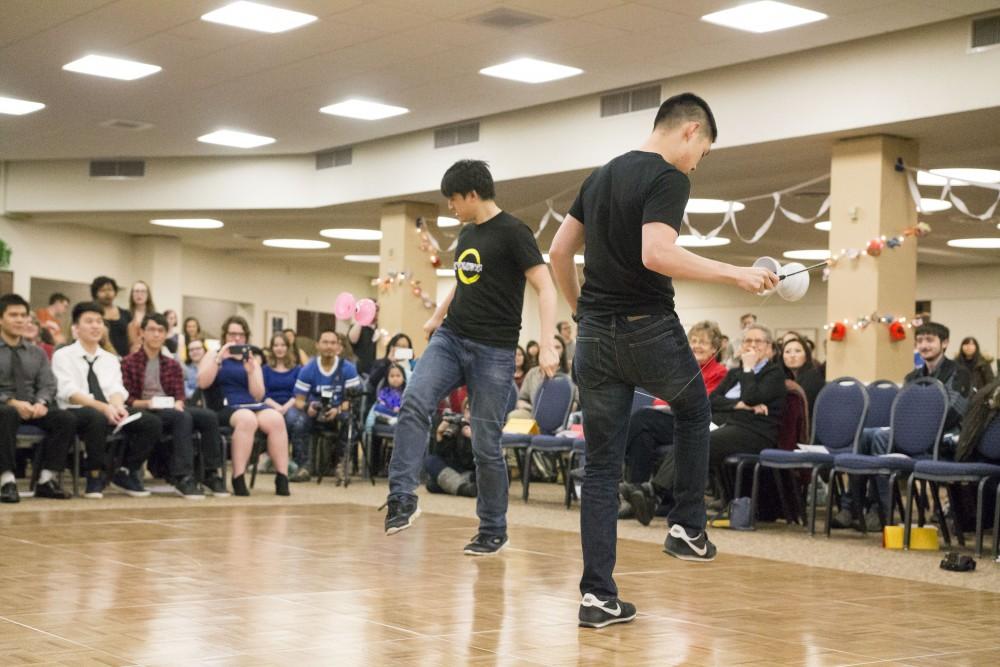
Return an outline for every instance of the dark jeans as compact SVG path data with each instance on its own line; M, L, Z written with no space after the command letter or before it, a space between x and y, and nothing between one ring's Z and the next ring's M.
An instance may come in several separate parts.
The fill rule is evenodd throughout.
M674 416L674 447L677 472L674 490L676 503L667 520L696 532L703 530L706 522L704 494L708 471L710 406L699 367L688 345L686 333L674 313L636 318L584 316L580 321L574 363L574 376L579 387L587 445L587 454L581 502L581 534L584 568L579 590L602 597L617 596L617 588L612 577L616 559L618 497L617 486L621 476L628 422L623 416L630 413L635 387L639 386L670 403Z
M472 446L478 486L477 513L480 520L480 532L489 535L505 535L508 500L508 477L501 446L501 434L511 396L514 391L514 350L487 346L459 336L442 326L435 333L420 359L406 388L395 431L394 448L389 468L390 498L414 498L428 443L432 419L439 402L458 386L467 385L472 417Z
M728 466L724 464L725 459L734 454L758 454L764 449L777 447L777 437L767 437L750 430L740 425L723 425L711 433L710 440L710 468L718 481L722 494L722 501L727 502L733 498L735 486L735 478L736 466ZM741 489L745 490L749 488L744 485Z
M172 409L161 410L145 413L160 419L164 434L170 434L172 440L169 461L169 474L177 480L192 475L194 470L193 460L194 456L193 431L200 433L200 445L199 452L205 472L220 468L222 464L218 417L214 412L207 409L187 406L183 412Z
M663 455L663 450L673 444L674 419L670 411L660 409L644 408L635 413L630 417L626 448L627 470L628 481L637 484L649 481L654 472L654 463Z
M22 420L14 407L3 404L0 408L0 472L16 470L16 434L20 425L36 426L46 432L46 437L38 446L42 448L41 468L59 473L65 467L69 445L74 434L74 421L72 415L65 411L50 407L46 416L39 419Z
M108 450L108 438L113 428L104 414L90 407L81 407L71 410L76 422L76 433L83 441L87 456L87 470L91 472L96 471L105 471L111 463ZM121 431L125 436L126 443L125 452L121 465L132 471L137 471L153 451L160 438L162 423L159 418L151 413L143 413L141 418L125 426Z

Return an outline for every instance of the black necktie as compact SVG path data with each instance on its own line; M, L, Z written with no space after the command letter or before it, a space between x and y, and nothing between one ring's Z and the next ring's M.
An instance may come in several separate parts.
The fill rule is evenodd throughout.
M87 376L88 388L94 399L101 402L108 402L102 390L93 367L98 357L96 357L92 360L88 360L85 356L84 358L88 366L88 374Z
M31 398L28 382L18 353L19 348L11 348L11 364L15 389L15 399L22 401L29 401Z

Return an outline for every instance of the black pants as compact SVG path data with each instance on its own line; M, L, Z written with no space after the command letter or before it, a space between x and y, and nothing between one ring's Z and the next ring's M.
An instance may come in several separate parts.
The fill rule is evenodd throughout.
M735 466L724 466L725 459L731 455L743 453L750 454L759 454L763 449L777 447L777 437L766 437L739 425L725 425L712 432L710 436L710 470L719 482L723 492L723 499L728 501L732 499L735 483Z
M626 446L627 480L635 484L649 481L654 472L654 463L664 454L663 450L673 444L674 421L672 413L657 409L642 409L633 414L630 419Z
M68 411L50 408L44 417L31 420L22 420L16 409L8 405L1 405L0 410L0 472L16 470L16 436L18 428L22 425L36 426L46 432L46 437L38 446L42 448L41 467L58 473L65 467L69 445L74 435L74 418Z
M193 474L194 447L192 435L195 430L201 435L199 452L205 471L221 468L221 450L218 419L215 412L203 408L185 407L184 411L170 409L144 413L159 419L162 424L163 432L171 435L172 440L169 458L169 474L175 478L182 478Z
M83 440L87 455L87 471L105 471L110 464L107 440L112 428L104 414L90 407L82 407L71 411L76 420L76 434ZM125 454L121 464L131 471L136 471L149 456L158 442L162 431L162 423L159 418L150 413L143 413L141 418L127 425L122 429L126 442Z

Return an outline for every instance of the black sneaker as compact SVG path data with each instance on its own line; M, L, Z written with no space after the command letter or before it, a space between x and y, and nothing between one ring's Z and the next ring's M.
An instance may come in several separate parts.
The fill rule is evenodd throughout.
M232 481L233 487L233 492L235 496L249 496L250 493L246 485L245 474L242 474L238 476L234 476Z
M84 497L90 499L102 499L104 490L106 486L106 480L102 472L94 471L87 474L86 483L86 487Z
M703 531L692 536L684 527L675 523L669 530L664 547L664 552L679 559L697 562L708 562L715 559L717 551L715 545L707 539L707 534Z
M290 496L289 483L289 479L287 475L279 473L277 473L275 477L275 492L277 496Z
M383 505L378 508L380 510L387 507L388 509L385 519L385 532L387 536L395 534L410 527L420 514L416 499L410 500L402 500L394 498L389 498Z
M216 497L229 497L230 494L226 487L224 480L216 473L210 473L203 478L202 487L212 495Z
M464 548L464 554L474 556L486 556L495 554L505 548L509 543L508 535L497 536L478 533L472 539Z
M0 488L0 502L7 503L19 503L20 499L19 493L16 482L10 482L3 484Z
M636 609L634 605L615 598L603 600L588 592L583 597L579 610L579 627L602 628L612 624L630 622L636 618Z
M174 487L177 493L188 500L201 500L205 498L204 493L199 484L190 476L186 476L175 482Z
M36 484L34 495L35 498L41 498L60 499L64 500L68 499L72 496L62 489L54 477L43 483Z
M117 470L112 478L111 485L123 492L132 497L146 497L150 496L150 492L145 489L139 476L138 471L129 471L123 467Z
M630 484L624 484L625 498L631 506L634 514L634 518L639 521L642 525L647 526L650 524L653 518L657 504L657 500L653 492L651 484L646 483L636 485Z

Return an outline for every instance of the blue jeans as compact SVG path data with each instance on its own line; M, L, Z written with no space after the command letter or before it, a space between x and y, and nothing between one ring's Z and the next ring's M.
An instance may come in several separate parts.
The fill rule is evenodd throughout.
M514 350L484 345L459 336L443 326L436 331L418 363L404 393L395 432L394 447L389 467L389 498L414 500L429 439L433 416L439 402L458 386L467 385L471 411L472 429L472 445L478 485L477 514L480 520L480 532L489 535L505 535L508 500L508 477L501 446L501 434L514 385Z
M292 406L284 415L290 443L292 447L292 460L298 465L307 467L311 464L310 457L310 434L312 427L312 421L304 411Z
M704 494L708 474L710 405L699 367L689 347L686 334L674 313L665 315L599 317L585 316L580 320L573 370L580 394L587 447L586 465L581 497L581 533L584 567L579 590L603 597L617 597L617 589L612 576L616 560L618 494L629 422L625 415L629 415L635 389L639 387L669 402L674 416L674 445L676 472L674 491L675 504L667 520L695 532L703 531L706 521Z

